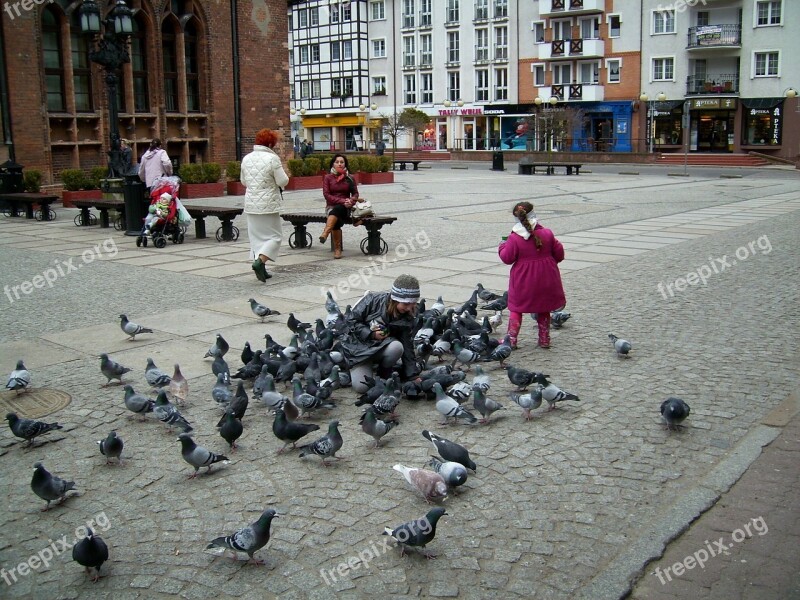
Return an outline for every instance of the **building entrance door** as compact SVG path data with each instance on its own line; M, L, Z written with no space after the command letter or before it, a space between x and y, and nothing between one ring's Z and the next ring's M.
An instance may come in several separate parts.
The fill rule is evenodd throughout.
M732 142L728 137L733 131L732 113L728 111L715 111L715 112L700 113L697 128L697 152L729 152Z

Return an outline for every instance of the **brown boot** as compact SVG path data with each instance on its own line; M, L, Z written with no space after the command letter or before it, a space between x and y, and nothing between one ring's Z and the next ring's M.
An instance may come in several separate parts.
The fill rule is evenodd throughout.
M327 238L336 224L338 220L336 216L330 214L327 218L325 227L322 233L319 238L319 242L322 244L326 242Z
M338 259L342 258L342 251L343 247L342 238L342 229L332 230L331 235L333 240L334 248L334 259Z

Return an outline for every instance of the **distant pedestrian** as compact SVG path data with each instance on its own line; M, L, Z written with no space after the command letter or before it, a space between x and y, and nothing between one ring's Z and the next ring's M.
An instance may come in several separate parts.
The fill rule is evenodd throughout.
M149 148L143 155L140 161L138 172L139 177L145 184L149 190L155 181L159 177L172 175L173 171L171 162L165 150L161 148L161 140L157 138L152 140Z
M384 154L386 147L386 146L385 142L381 139L379 139L375 144L376 154L379 156L385 155Z
M120 140L120 146L121 156L120 163L122 172L117 175L124 176L131 174L132 170L132 151L129 145L129 141L124 138Z

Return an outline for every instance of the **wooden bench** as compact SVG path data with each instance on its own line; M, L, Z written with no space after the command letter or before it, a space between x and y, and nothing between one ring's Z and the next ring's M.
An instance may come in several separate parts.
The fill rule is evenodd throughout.
M239 229L232 225L232 220L243 213L243 208L216 206L193 206L184 202L183 204L189 214L195 221L195 231L197 239L206 239L205 217L216 217L220 220L221 225L216 232L216 237L217 241L234 241L238 240L239 234Z
M56 213L50 208L50 204L60 201L58 195L48 195L37 193L19 192L17 193L6 193L0 194L0 200L10 205L3 211L6 216L12 217L16 217L20 216L21 206L25 206L26 219L34 219L42 221L50 221L56 219ZM34 205L39 205L40 209L34 213Z
M574 170L574 175L579 175L579 172L583 165L578 163L556 162L535 162L521 158L518 164L518 174L532 175L536 173L536 168L543 168L546 174L550 175L554 174L554 169L557 167L565 169L567 175L572 175Z
M407 165L409 164L413 165L413 170L417 172L419 165L422 161L418 160L395 159L393 162L393 170L397 170L399 164L399 170L407 170Z
M74 222L76 226L87 226L94 225L97 221L93 214L90 212L90 208L95 208L99 210L100 214L100 228L106 228L110 227L109 210L114 210L118 211L120 215L114 222L114 228L122 231L126 230L125 212L125 205L124 200L116 199L99 199L97 200L73 200L72 203L75 207L79 208L81 212L75 217Z
M291 223L294 227L294 231L290 236L288 241L291 248L296 249L310 248L313 243L313 238L306 228L309 223L326 223L328 216L324 213L287 213L280 216L283 220ZM398 217L386 216L375 216L360 219L367 232L367 236L360 242L360 249L364 255L380 255L388 252L388 246L381 236L380 229L385 225L391 225Z

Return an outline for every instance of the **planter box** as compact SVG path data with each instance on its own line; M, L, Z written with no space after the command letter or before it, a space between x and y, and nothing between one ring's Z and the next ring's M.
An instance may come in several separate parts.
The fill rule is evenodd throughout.
M212 197L223 197L225 190L225 183L219 182L215 183L192 184L182 183L180 187L179 197L182 199L192 199Z
M64 190L62 193L62 205L66 208L74 208L73 200L99 200L103 198L103 194L101 190L97 189L95 190L86 190L72 191Z
M246 187L242 183L238 181L228 181L226 184L226 191L229 196L235 195L237 196L241 195L245 195L246 191Z
M300 177L291 177L285 189L290 190L321 189L323 184L323 177L319 175L314 176Z
M394 173L390 172L385 172L367 173L363 172L359 174L360 176L360 184L381 184L394 183Z

